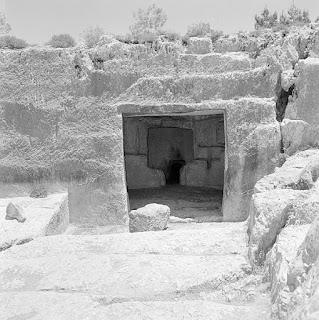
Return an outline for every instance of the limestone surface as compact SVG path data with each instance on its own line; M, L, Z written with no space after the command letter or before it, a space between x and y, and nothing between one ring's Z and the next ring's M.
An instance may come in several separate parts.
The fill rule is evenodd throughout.
M152 203L138 209L130 211L129 216L130 221L129 222L129 228L130 232L156 231L163 230L165 229L169 220L170 214L170 209L168 206L160 204Z
M257 280L250 277L251 270L246 260L245 223L219 223L202 225L201 228L158 232L126 233L113 235L85 236L60 235L38 238L21 246L14 246L0 253L0 318L21 317L39 319L150 319L196 319L202 317L206 319L216 319L251 320L268 319L268 304L259 305L258 299L252 297L251 292L257 287L252 283Z
M277 236L287 224L304 224L313 222L316 217L319 208L318 195L318 182L319 154L318 150L306 150L288 158L282 167L276 169L274 173L267 176L258 181L255 187L255 193L252 198L250 209L249 230L249 239L250 247L249 252L251 262L261 264L265 260L265 256L275 242Z

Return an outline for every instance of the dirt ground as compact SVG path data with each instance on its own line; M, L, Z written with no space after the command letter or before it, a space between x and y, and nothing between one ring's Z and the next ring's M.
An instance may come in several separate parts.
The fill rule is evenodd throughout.
M128 191L131 210L139 208L151 203L157 203L169 206L171 210L171 216L175 216L181 218L191 218L210 217L209 221L222 221L222 200L223 194L222 190L218 190L210 188L204 188L190 187L178 185L168 185L160 188L154 188L130 190Z

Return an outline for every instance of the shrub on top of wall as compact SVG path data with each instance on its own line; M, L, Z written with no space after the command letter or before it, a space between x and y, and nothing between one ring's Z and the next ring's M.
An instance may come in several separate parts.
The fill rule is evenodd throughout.
M55 48L65 48L74 47L76 43L74 39L71 35L67 34L61 34L57 35L53 35L50 40L47 44L50 45Z
M192 37L210 37L213 43L219 39L223 34L223 32L218 30L211 29L210 24L205 22L201 22L189 26L186 34L183 40Z
M200 23L193 24L189 26L187 31L186 36L191 37L205 37L210 31L211 30L210 25L209 23L199 22Z
M12 49L22 49L27 47L28 45L28 44L25 40L17 38L14 36L4 35L6 36L0 36L0 47L1 49L5 48Z
M97 45L97 44L102 36L105 34L104 30L100 27L98 26L94 27L90 26L90 27L85 28L82 32L80 36L82 40L85 44L87 47L92 48Z

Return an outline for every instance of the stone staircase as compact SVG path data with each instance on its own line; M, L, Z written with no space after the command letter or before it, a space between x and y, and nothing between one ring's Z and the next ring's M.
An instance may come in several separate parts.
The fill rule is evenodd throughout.
M203 224L195 229L191 229L125 234L76 236L62 235L39 238L21 246L14 246L0 253L0 319L85 319L235 319L267 319L268 297L264 289L259 290L260 276L253 274L246 260L246 230L245 223L220 223L218 224Z

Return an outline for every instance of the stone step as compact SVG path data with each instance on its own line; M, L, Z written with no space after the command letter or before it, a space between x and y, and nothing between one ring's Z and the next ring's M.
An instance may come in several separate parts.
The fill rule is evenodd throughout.
M145 299L153 299L169 295L174 297L182 292L197 291L204 287L210 290L222 288L224 284L243 278L251 270L246 261L245 223L221 223L212 224L205 229L137 233L133 234L120 234L96 236L72 236L68 235L39 238L22 246L15 246L1 253L0 276L0 291L50 291L61 290L65 292L88 292L92 294L104 294L112 297L130 299L136 298Z
M275 95L274 88L278 77L268 68L262 67L247 71L240 71L228 72L211 75L184 75L176 78L171 76L163 77L153 77L141 78L123 93L118 99L118 101L152 100L153 101L157 99L163 102L176 102L180 103L191 102L198 102L217 99L227 100L240 97L253 96L261 98L270 98Z
M211 320L244 320L248 319L253 320L262 319L267 320L266 311L249 306L239 306L223 304L202 300L166 301L140 301L122 302L121 299L115 300L110 299L106 296L100 295L91 295L71 293L43 292L10 292L0 294L0 319L29 319L40 320L44 319L75 320L106 319L117 320L166 320L168 319L177 320L181 319L186 320L202 319Z
M250 70L254 68L254 60L250 58L248 54L240 52L241 53L231 53L223 54L219 53L197 54L181 54L179 58L178 68L178 72L183 74L191 72L195 74L214 74L227 72L234 71L245 71Z
M45 257L50 257L73 254L90 254L92 253L101 255L116 254L148 254L179 255L204 255L208 256L229 254L234 255L238 254L246 256L246 222L234 223L221 222L223 223L211 223L197 224L195 229L190 229L152 232L130 233L126 233L103 235L85 236L61 235L35 239L32 243L26 244L23 246L14 246L9 251L0 253L1 259L33 259Z

